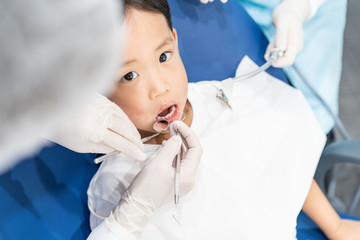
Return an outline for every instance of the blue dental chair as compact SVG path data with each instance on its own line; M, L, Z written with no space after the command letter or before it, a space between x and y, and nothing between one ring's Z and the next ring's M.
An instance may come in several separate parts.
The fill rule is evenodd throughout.
M70 239L75 240L86 239L90 232L86 193L88 185L98 166L93 163L96 154L79 154L55 144L49 144L34 156L30 156L12 169L0 176L0 240L46 239L63 240ZM235 69L243 56L247 55L259 65L264 63L263 56L268 42L260 30L238 3L230 1L225 5L218 2L202 6L198 0L169 0L173 17L173 23L179 35L179 46L182 58L190 81L197 81L205 79L223 79L235 75ZM302 212L298 219L298 239L326 239L319 229ZM268 72L278 78L286 82L286 77L280 69L269 68Z

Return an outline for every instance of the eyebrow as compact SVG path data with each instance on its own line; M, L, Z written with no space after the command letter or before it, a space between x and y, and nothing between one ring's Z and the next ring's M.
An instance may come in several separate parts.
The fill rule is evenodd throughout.
M156 51L160 49L162 47L168 44L172 43L173 40L172 37L169 36L165 38L158 46L155 50Z
M158 45L159 46L155 48L155 51L157 51L164 46L169 44L172 43L172 39L173 41L172 37L167 37ZM135 59L131 59L133 60L129 60L123 63L122 65L125 66L125 65L138 61Z
M122 66L124 66L133 62L136 62L138 60L134 59L133 60L129 60L123 63Z

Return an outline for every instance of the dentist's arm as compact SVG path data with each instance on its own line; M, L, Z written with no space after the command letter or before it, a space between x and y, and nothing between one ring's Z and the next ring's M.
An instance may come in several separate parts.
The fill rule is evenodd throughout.
M303 47L303 23L313 17L319 8L326 0L284 0L274 8L272 16L273 23L276 29L275 40L268 45L265 55L265 59L269 60L270 49L277 48L285 51L284 56L276 60L272 65L275 67L285 67L293 64L297 55ZM215 0L200 0L200 2L206 4L209 2L213 2ZM229 0L219 0L223 3L225 3Z
M153 213L161 206L174 200L174 171L173 162L180 149L182 142L180 137L175 135L165 142L160 152L141 170L122 197L118 204L112 211L109 217L97 227L96 227L87 240L104 239L110 239L131 240L140 238L148 223ZM186 142L188 149L185 155L181 160L180 168L181 180L181 190L182 196L187 194L193 188L197 170L202 152L202 149L198 139L191 129L182 122L175 122L170 125L171 133L178 132L182 135Z
M320 228L329 239L334 240L355 240L359 239L360 233L360 221L356 221L343 219L340 218L323 193L317 183L313 180L311 187L302 209Z

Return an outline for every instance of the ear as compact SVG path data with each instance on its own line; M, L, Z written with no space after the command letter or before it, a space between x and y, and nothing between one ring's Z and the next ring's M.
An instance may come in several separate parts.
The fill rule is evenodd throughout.
M172 32L174 40L175 40L176 44L178 44L178 40L177 33L175 28L172 28Z

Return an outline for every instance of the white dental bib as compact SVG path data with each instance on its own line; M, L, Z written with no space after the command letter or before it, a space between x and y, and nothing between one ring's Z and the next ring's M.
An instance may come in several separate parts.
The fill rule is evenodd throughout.
M186 196L180 199L181 216L181 227L172 219L173 203L169 204L156 211L143 235L142 239L151 240L234 239L272 239L283 240L296 239L296 220L309 190L318 160L325 142L325 137L311 110L301 93L263 72L254 78L232 84L232 80L190 83L188 97L194 112L192 128L198 136L203 147L203 152L194 189ZM120 197L146 162L141 162L126 158L110 158L103 163L91 182L89 189L89 200L97 211L109 214L112 207L115 207ZM217 90L214 85L223 89L232 106L231 110L215 97ZM152 159L160 148L148 144L145 148L148 159ZM253 63L246 59L241 63L251 67ZM103 223L99 227L107 227ZM92 228L96 225L93 220Z

